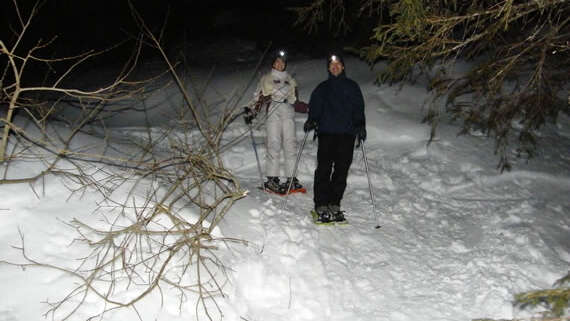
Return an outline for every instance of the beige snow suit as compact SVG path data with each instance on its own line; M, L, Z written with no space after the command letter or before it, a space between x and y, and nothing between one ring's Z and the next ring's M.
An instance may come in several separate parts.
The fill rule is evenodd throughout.
M288 177L292 175L296 154L296 144L295 125L294 118L295 114L294 109L291 105L296 101L296 94L295 89L297 85L295 80L285 71L280 71L273 69L261 78L254 95L254 102L259 100L260 95L267 96L271 96L271 102L267 110L259 110L263 117L267 116L266 125L266 152L265 156L266 176L282 176L280 170L280 154L281 148L283 146L285 162L285 171L283 175Z

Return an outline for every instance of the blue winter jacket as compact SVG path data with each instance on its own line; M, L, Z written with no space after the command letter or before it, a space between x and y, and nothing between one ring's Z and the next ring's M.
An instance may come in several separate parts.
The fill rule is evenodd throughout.
M361 127L365 126L364 101L359 85L351 79L347 78L344 71L336 77L329 73L329 78L318 85L312 93L310 98L309 107L309 119L317 122L318 133L331 134L346 134L357 135Z

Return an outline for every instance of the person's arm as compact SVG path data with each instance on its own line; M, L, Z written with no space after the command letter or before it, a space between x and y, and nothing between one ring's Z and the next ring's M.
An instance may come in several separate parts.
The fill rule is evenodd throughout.
M295 87L295 102L297 102L299 100L298 87ZM570 100L569 101L570 103Z
M293 104L298 100L297 87L297 82L291 77L289 77L289 81L290 83L291 89L287 98L287 100L289 104Z
M312 93L309 102L309 114L308 119L312 120L318 123L321 117L322 109L323 109L322 104L321 91L321 85L319 85Z
M367 136L366 125L365 112L364 110L365 106L364 99L362 93L358 84L354 83L355 84L354 95L355 103L354 107L353 116L353 121L355 133L358 143L355 147L358 147L366 140Z
M318 124L322 110L322 100L319 92L320 84L312 93L309 102L309 113L308 118L305 123L303 128L306 133L312 130L315 130L315 136L316 138L316 133L318 129Z
M256 88L253 94L253 98L252 99L248 104L249 107L253 109L254 106L257 101L259 101L259 97L262 95L263 81L265 76L262 76L258 83Z
M256 114L261 110L263 106L270 102L271 96L272 84L268 82L268 75L264 75L260 80L256 89L253 100L251 102L251 108Z
M354 107L353 114L353 122L355 129L364 128L366 124L365 113L364 108L365 110L365 104L363 96L360 88L358 84L354 83L354 94L353 109Z

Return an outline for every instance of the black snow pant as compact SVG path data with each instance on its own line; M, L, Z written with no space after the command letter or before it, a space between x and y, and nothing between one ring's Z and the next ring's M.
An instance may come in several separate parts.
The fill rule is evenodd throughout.
M350 166L352 162L355 140L355 136L348 134L319 134L318 138L317 167L315 171L314 184L314 197L315 207L326 205L336 205L340 206L340 203L347 185L347 178Z

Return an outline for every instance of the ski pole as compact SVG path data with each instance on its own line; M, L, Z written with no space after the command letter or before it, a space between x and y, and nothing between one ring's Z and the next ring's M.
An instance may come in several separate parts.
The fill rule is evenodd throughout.
M264 188L264 183L262 171L257 149L256 144L254 139L253 130L251 125L248 125L250 133L250 135L256 159L258 171L260 179L261 184L260 186L263 190Z
M298 152L294 168L286 193L282 206L282 210L284 210L285 209L289 193L291 189L293 183L293 179L295 178L297 174L298 166L302 153L303 150L306 143L309 132L305 132L304 138Z
M370 196L373 208L373 211L375 215L376 222L378 221L377 212L374 198L373 193L371 181L369 171L368 162L364 145L364 141L360 143L361 146L364 160L365 168L366 173L369 187ZM381 227L378 223L375 227L377 229Z

